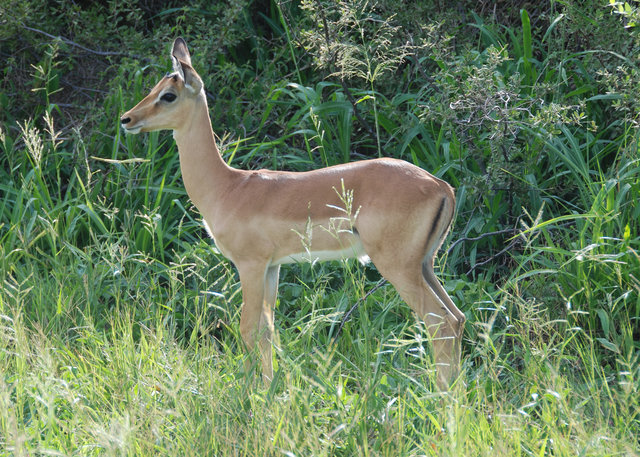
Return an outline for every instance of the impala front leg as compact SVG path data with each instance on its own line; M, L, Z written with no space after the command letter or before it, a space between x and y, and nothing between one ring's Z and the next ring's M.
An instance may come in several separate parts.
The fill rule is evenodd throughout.
M268 268L261 264L248 266L238 266L242 289L243 301L240 325L240 331L250 356L245 364L248 371L252 368L253 364L252 360L256 346L259 352L262 366L263 378L267 384L273 378L272 357L272 338L274 330L273 317L273 302L276 295L278 267L272 267Z

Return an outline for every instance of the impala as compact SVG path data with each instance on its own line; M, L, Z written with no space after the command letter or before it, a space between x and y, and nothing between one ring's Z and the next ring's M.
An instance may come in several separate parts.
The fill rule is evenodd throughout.
M190 54L184 40L179 38L174 41L171 54L174 71L163 78L142 101L120 118L127 133L149 132L164 129L172 130L178 148L181 171L188 196L202 214L207 229L221 253L236 266L240 278L243 300L240 324L241 335L250 353L256 347L260 355L263 377L267 383L272 379L272 338L274 334L274 314L280 265L294 262L350 258L369 259L425 324L431 339L438 386L445 390L458 372L465 316L455 305L435 276L433 269L434 257L448 232L454 214L455 196L451 186L418 167L401 160L386 158L362 161L305 172L235 169L228 166L219 153L212 128L202 80L192 66Z

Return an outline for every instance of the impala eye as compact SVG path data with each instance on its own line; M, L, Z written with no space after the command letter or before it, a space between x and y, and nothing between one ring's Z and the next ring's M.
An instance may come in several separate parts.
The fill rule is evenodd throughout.
M176 95L170 92L168 92L164 94L159 98L163 101L168 102L174 102L177 97Z

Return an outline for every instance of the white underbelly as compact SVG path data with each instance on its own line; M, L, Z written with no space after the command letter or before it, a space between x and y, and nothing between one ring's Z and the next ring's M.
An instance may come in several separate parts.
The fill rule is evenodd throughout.
M359 240L352 245L341 249L333 250L320 250L316 251L312 250L306 250L294 253L275 260L272 264L276 265L285 264L306 262L309 263L314 263L318 261L326 261L347 259L352 258L356 258L363 264L367 263L369 259L361 242Z
M320 261L343 260L341 259L357 258L363 265L370 261L358 236L351 239L353 240L351 244L343 248L332 250L302 250L282 257L272 262L271 265L276 265L296 263L314 263ZM232 260L232 258L218 242L215 238L208 224L203 220L204 226L207 232L215 242L218 249L224 256Z

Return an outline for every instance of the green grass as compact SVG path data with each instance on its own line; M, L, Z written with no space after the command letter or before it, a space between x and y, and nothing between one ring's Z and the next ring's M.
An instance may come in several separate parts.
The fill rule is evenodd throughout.
M187 9L167 7L152 16L127 6L74 6L75 16L57 15L64 5L16 4L1 35L0 51L9 58L0 96L0 383L0 456L202 456L640 456L640 138L637 113L637 29L622 29L638 13L632 4L623 24L605 5L567 1L528 11L498 5L497 16L490 17L466 3L468 25L440 7L428 9L432 23L416 25L412 21L425 13L415 2L341 3L343 9L361 5L351 24L338 19L336 2L313 2L300 9L290 3L233 1L228 4L197 3ZM118 116L136 103L167 69L166 46L177 32L193 44L194 64L206 80L213 122L226 160L237 167L306 170L383 154L408 160L449 181L457 190L457 217L435 267L449 293L466 315L462 374L449 393L437 392L424 330L390 285L382 285L375 269L353 261L282 267L276 318L275 380L266 388L249 368L239 332L241 292L236 271L207 237L181 182L177 152L170 133L122 136ZM66 41L49 42L21 25L54 29L91 49L120 50L90 70L91 58ZM332 44L348 45L363 61L331 77L340 64L323 51L322 14L326 14ZM97 105L83 98L66 98L85 72L96 79ZM399 66L368 45L367 34L378 36L382 50L409 52ZM386 70L367 79L356 75L362 64ZM30 23L29 14L42 18L43 25ZM578 43L600 40L589 50Z
M638 360L627 360L629 370L611 375L600 364L598 343L567 320L551 320L540 303L515 296L516 284L490 299L467 339L464 375L450 393L440 394L431 388L430 366L413 321L391 289L374 295L333 345L324 337L337 317L333 302L350 301L342 292L328 294L320 279L300 300L305 317L279 315L280 337L277 378L268 390L243 373L243 353L238 350L237 312L216 310L211 300L194 298L187 308L185 283L164 268L155 274L142 262L132 260L124 264L123 282L137 284L136 290L114 285L112 304L101 306L90 290L98 280L68 276L66 285L46 275L37 276L38 287L5 282L0 329L0 365L5 376L0 384L2 455L394 455L545 455L574 456L637 455L638 387ZM61 313L29 322L28 307L47 303L58 291L63 300ZM164 296L153 283L163 280L171 292ZM172 268L179 272L199 260L184 258L185 264ZM496 324L505 318L511 323L504 329ZM36 297L44 289L48 295Z
M621 233L620 215L636 209L628 200L638 189L639 166L632 161L616 173L615 186L626 191L612 193L612 181L596 176L582 187L591 204L586 213L546 220L541 216L528 223L532 228L524 233L526 248L509 278L494 285L485 277L468 283L443 270L447 286L469 316L464 347L464 372L450 393L438 393L433 387L433 371L424 335L412 314L390 286L381 287L363 302L338 336L338 328L345 313L379 278L374 270L353 263L285 268L276 320L279 333L276 380L266 389L252 372L244 372L245 356L239 337L240 288L234 270L198 233L197 215L184 206L184 192L166 170L175 165L175 148L160 137L115 139L147 161L79 161L63 186L59 185L69 144L55 145L43 132L31 130L33 144L40 144L42 156L35 159L30 145L8 151L16 172L5 188L1 253L2 286L0 302L0 428L1 455L422 455L445 456L474 455L637 456L640 407L640 362L636 346L638 305L636 274L640 260L636 238ZM580 236L559 235L555 228L569 221ZM587 312L593 299L607 303L594 314Z

